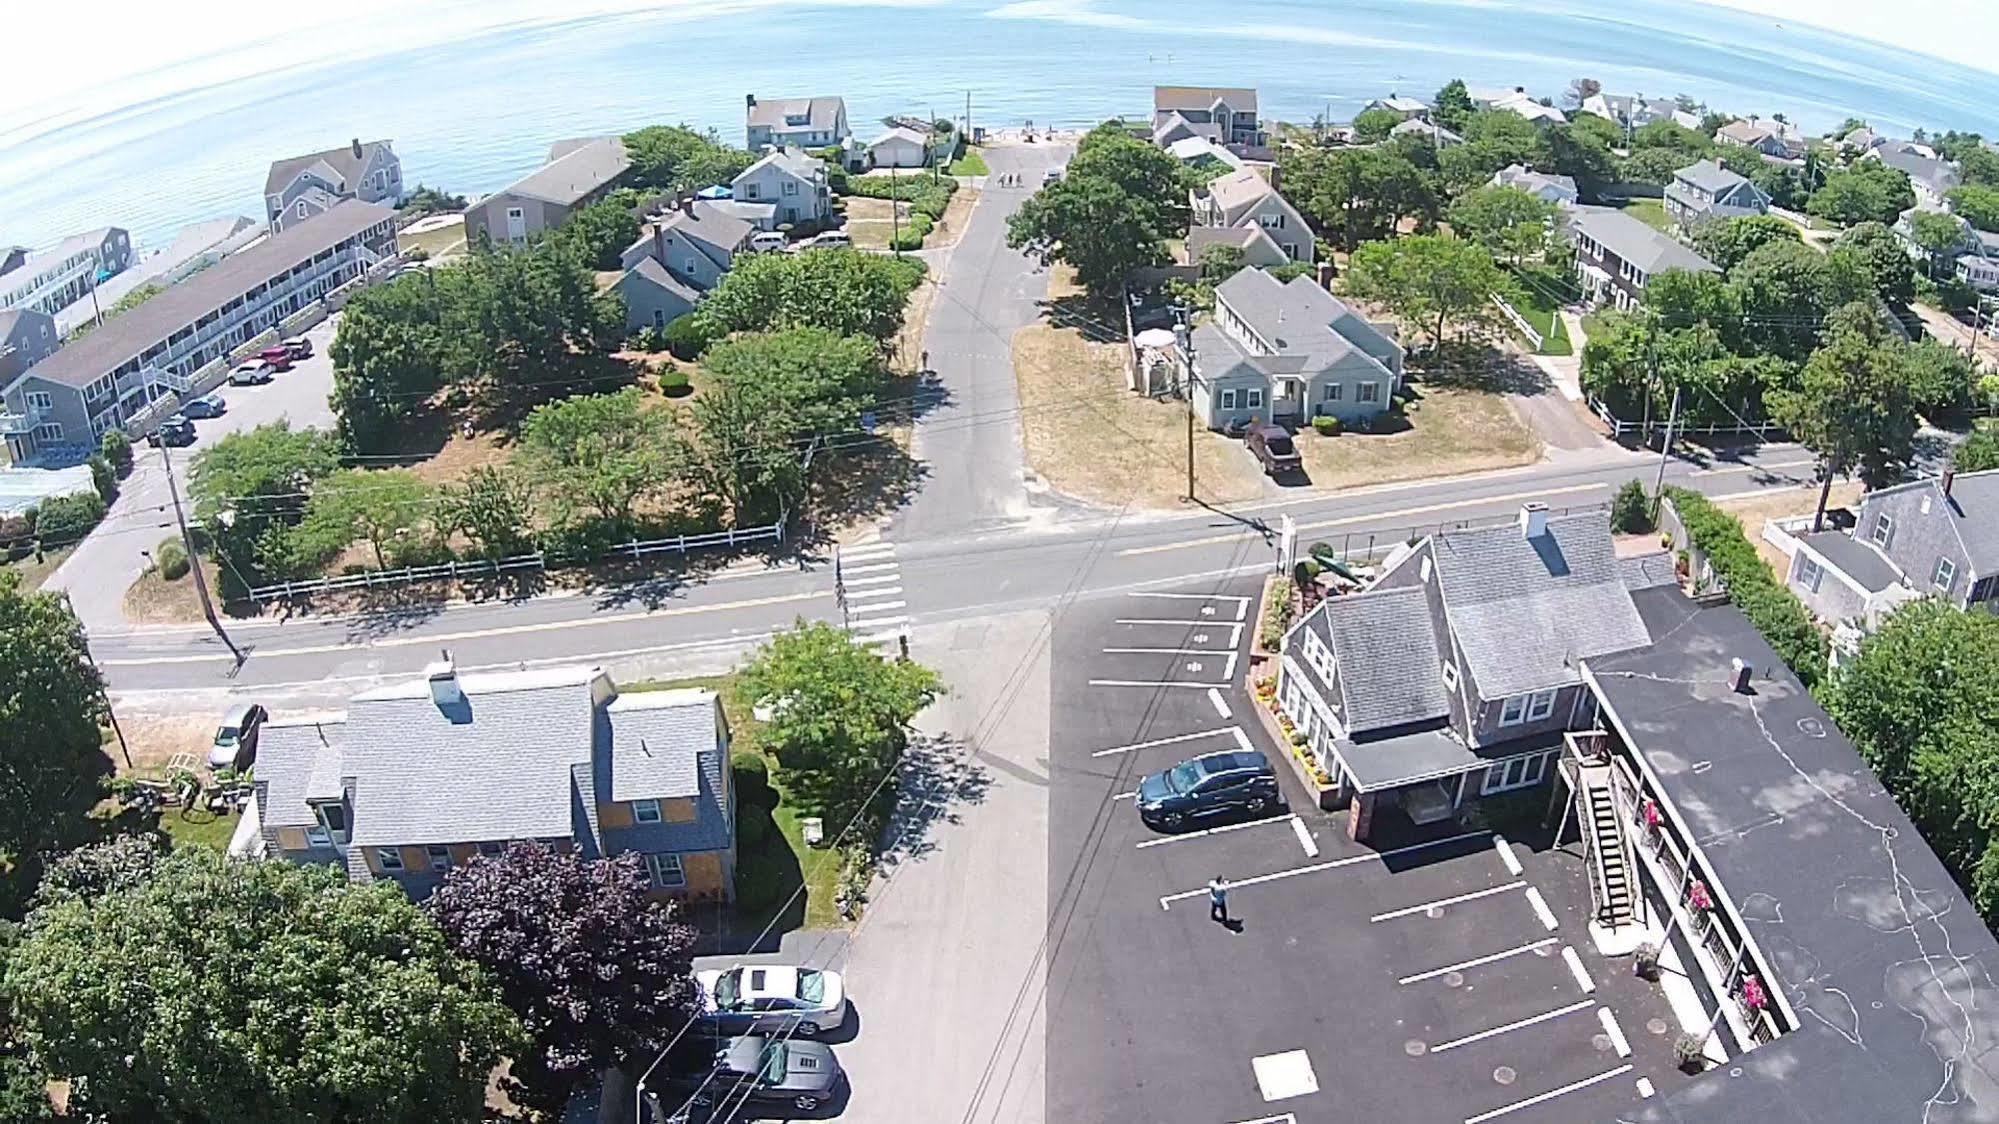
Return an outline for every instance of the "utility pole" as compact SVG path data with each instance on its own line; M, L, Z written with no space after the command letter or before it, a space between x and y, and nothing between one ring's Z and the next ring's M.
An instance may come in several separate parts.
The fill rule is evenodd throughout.
M965 96L964 131L964 141L968 146L971 142L974 135L972 129L972 92L968 90Z
M1657 481L1654 493L1655 498L1663 495L1663 482L1672 444L1677 417L1680 408L1682 388L1676 383L1663 443Z
M205 618L228 649L239 667L244 661L244 656L226 632L215 610L196 549L196 542L186 518L173 469L170 447L163 439L160 446L168 480L170 493L176 519L190 565L190 571Z
M1174 329L1185 372L1182 389L1185 406L1186 440L1186 502L1195 503L1195 418L1192 400L1195 378L1195 349L1192 343L1186 309L1176 309L1178 320Z

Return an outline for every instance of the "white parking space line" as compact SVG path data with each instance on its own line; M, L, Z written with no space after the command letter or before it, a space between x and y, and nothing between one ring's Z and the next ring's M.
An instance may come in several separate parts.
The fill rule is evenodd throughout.
M1245 1121L1234 1122L1234 1124L1298 1124L1294 1113L1285 1113L1280 1115L1268 1116Z
M1231 879L1227 881L1232 891L1251 886L1362 863L1382 861L1395 856L1426 850L1440 846L1488 836L1489 832L1475 831L1376 853L1352 856L1242 879ZM1168 910L1173 902L1207 895L1208 889L1202 888L1163 896L1159 899L1162 910Z
M1584 993L1593 993L1596 985L1586 970L1574 948L1570 946L1563 946L1562 957Z
M1595 1005L1595 1000L1585 999L1569 1005L1430 1047L1429 1054L1435 1054L1554 1019Z
M882 587L848 591L847 596L848 602L853 602L885 597L900 596L903 591L903 587L899 585L892 585Z
M1607 1007L1598 1007L1599 1018L1619 1057L1626 1058L1631 1056L1631 1048L1612 1010Z
M1104 757L1205 738L1225 735L1233 733L1241 737L1241 730L1236 727L1226 727L1216 729L1182 734L1094 751L1090 756L1097 757Z
M844 579L852 575L882 572L899 569L899 564L894 562L884 562L855 566L842 566L842 578Z
M1529 952L1557 942L1558 938L1551 937L1503 951L1448 965L1428 971L1400 978L1398 984L1407 985L1496 962Z
M1238 604L1235 619L1240 622L1245 619L1248 608L1248 600L1246 597L1242 602Z
M1615 1078L1631 1071L1634 1066L1626 1064L1600 1074L1574 1082L1551 1091L1474 1116L1466 1118L1464 1124L1479 1124L1593 1085Z
M1523 869L1508 841L1501 835L1495 834L1493 838L1495 847L1504 865L1512 876L1518 877L1523 873Z
M1224 683L1184 681L1108 680L1088 680L1086 685L1100 687L1136 687L1155 688L1162 687L1208 689L1226 688L1230 684Z
M1290 821L1296 822L1297 816L1290 814L1219 826L1213 828L1173 835L1141 842L1136 845L1138 849L1145 849L1253 827L1262 826Z
M1136 795L1136 790L1130 792L1118 793L1113 796L1114 801L1134 799Z
M868 619L855 619L853 623L856 627L882 628L888 626L906 624L911 618L906 615ZM893 636L894 633L883 634Z
M1403 908L1371 916L1370 921L1376 923L1421 913L1429 910L1526 888L1526 883L1514 882Z
M1245 607L1252 598L1238 595L1211 595L1171 592L1133 592L1128 596L1183 600L1231 602Z
M1538 889L1530 886L1527 891L1527 899L1545 928L1552 931L1558 927L1558 923Z
M1232 654L1231 650L1226 648L1213 649L1174 647L1108 647L1100 650L1106 654L1163 654L1186 655L1225 655Z
M1231 729L1241 750L1245 752L1256 752L1252 743L1245 732L1238 726Z
M1132 618L1115 620L1117 624L1132 626L1176 626L1184 628L1195 626L1206 626L1219 629L1224 628L1230 630L1230 638L1228 644L1232 647L1239 643L1244 624L1240 622L1226 622L1195 619L1176 619Z
M1319 848L1301 819L1294 814L1291 818L1294 831L1307 858L1317 858L1320 852Z
M1208 692L1209 700L1223 720L1232 720L1232 712L1218 689L1210 688Z
M855 596L852 592L855 588L900 582L902 579L899 573L857 578L844 579L844 583L850 591L849 596Z

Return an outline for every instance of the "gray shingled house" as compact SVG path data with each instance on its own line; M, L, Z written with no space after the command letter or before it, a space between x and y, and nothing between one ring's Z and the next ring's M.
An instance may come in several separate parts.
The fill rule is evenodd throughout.
M368 691L352 698L346 711L329 717L272 720L261 731L256 760L252 827L242 834L252 855L342 866L353 881L392 880L420 900L453 868L518 841L536 841L592 858L632 852L642 855L656 892L677 897L731 900L734 880L734 806L728 762L729 730L715 693L693 689L621 695L606 673L594 667L461 675L446 657L421 679Z
M1403 349L1388 333L1370 323L1309 278L1298 277L1285 284L1261 269L1244 267L1216 288L1214 318L1193 330L1196 376L1192 393L1195 412L1210 429L1235 430L1256 419L1296 426L1318 415L1336 416L1348 422L1364 420L1385 411L1399 386L1403 369Z
M1580 286L1591 303L1612 303L1625 310L1640 303L1650 278L1669 269L1716 273L1716 267L1691 249L1644 222L1621 211L1609 208L1580 206L1572 208L1568 230L1575 254L1574 264Z
M796 98L761 98L746 94L746 147L753 155L766 149L791 146L815 148L841 144L851 136L844 99L838 96L820 96Z
M1970 473L1945 472L1940 476L1873 491L1863 496L1852 533L1830 530L1800 535L1787 575L1787 584L1822 620L1872 626L1893 607L1923 595L1937 596L1960 608L1999 612L1999 470Z
M403 194L400 160L387 139L362 143L357 137L347 146L274 161L268 172L264 192L267 218L271 231L281 231L286 225L325 213L342 199L396 203Z
M1770 197L1748 179L1709 160L1704 159L1674 172L1674 179L1664 190L1664 205L1669 215L1683 228L1690 228L1702 220L1731 218L1768 213Z
M471 205L465 212L466 238L473 244L483 234L493 243L524 243L539 233L561 226L574 212L604 197L622 182L632 165L621 140L615 136L562 141L551 147L549 161L529 175Z
M684 209L675 209L658 221L647 225L639 238L622 252L620 263L625 272L613 286L626 300L628 332L663 326L692 310L701 298L719 283L738 255L746 251L754 226L704 201L690 201Z

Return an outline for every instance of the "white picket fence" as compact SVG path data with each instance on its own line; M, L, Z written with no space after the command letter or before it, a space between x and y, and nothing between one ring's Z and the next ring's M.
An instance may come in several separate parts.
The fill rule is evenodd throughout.
M1542 349L1544 342L1543 336L1507 301L1498 292L1491 295L1492 301L1513 325L1530 343L1533 349L1538 352Z

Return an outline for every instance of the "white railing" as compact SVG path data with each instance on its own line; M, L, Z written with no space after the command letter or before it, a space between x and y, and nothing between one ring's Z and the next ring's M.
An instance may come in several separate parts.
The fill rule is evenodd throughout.
M1794 556L1798 546L1798 536L1809 533L1815 518L1811 515L1790 517L1766 519L1761 532L1761 537L1775 547L1788 558Z
M1585 404L1611 429L1613 437L1621 437L1628 433L1648 437L1667 428L1668 415L1663 412L1657 413L1649 422L1621 419L1600 397L1585 391ZM1760 442L1785 437L1784 429L1776 422L1716 424L1693 425L1682 421L1674 425L1674 437L1690 435L1754 435Z
M1525 318L1525 317L1498 293L1494 293L1490 296L1492 301L1508 319L1513 326L1528 340L1535 351L1540 351L1544 345L1544 337Z

